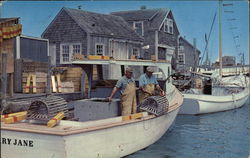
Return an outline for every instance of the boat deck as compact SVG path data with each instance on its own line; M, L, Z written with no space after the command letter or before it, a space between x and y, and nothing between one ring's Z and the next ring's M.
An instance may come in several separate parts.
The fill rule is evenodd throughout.
M106 121L101 120L84 122L70 121L64 121L63 119L59 125L52 128L50 128L45 125L28 123L29 122L21 122L13 124L9 124L1 123L1 130L6 130L24 132L36 133L43 134L56 135L63 136L80 133L103 129L112 127L117 126L138 122L150 119L157 117L153 115L149 115L144 117L137 119L125 121L122 121L122 117L118 117L107 119L106 118L107 123L102 123Z
M45 125L41 125L29 123L28 121L18 122L19 123L9 124L1 123L1 130L5 130L21 132L25 132L43 134L53 135L64 136L81 133L98 130L104 129L112 127L124 125L139 122L156 118L156 116L154 115L150 115L149 116L147 112L142 112L142 116L131 120L131 116L130 119L124 119L125 116L114 117L106 119L97 120L84 122L73 121L63 120L60 121L60 124L52 128L50 128ZM177 109L181 106L183 99L180 98L182 98L182 94L175 88L175 90L168 94L167 93L167 98L169 98L169 105L167 113L168 114Z
M52 128L47 127L46 125L38 124L33 124L26 121L12 124L9 124L1 123L1 130L6 130L24 132L36 133L43 134L56 135L63 136L80 133L87 132L95 130L99 130L116 126L119 126L127 124L134 123L151 119L156 118L156 116L154 115L149 115L145 112L144 116L140 118L123 121L123 116L122 116L111 118L100 120L91 121L83 122L72 121L64 120L61 121L60 124ZM181 105L178 103L174 103L176 104L173 104L169 107L168 112L169 113L177 109Z

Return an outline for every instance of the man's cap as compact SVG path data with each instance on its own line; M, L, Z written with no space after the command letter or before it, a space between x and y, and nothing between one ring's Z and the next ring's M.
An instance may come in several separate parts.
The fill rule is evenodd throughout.
M149 72L154 72L154 71L153 67L148 67L145 69Z
M128 67L127 66L126 71L131 72L133 72L133 69L130 67Z

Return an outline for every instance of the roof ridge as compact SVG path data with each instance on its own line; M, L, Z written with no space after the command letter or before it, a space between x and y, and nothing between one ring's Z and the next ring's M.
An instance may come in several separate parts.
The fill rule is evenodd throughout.
M111 14L114 13L125 13L129 12L142 11L156 10L163 9L169 9L167 8L151 8L147 9L141 9L133 10L121 11L111 12Z
M88 33L93 34L95 34L95 32L91 31L87 26L83 25L80 23L79 22L74 15L71 14L70 10L77 11L79 11L81 15L81 11L84 14L88 13L93 14L100 15L98 16L103 16L103 18L106 18L116 20L122 21L124 24L122 25L126 27L127 30L128 28L130 32L134 31L122 17L114 15L106 14L92 12L75 9L65 8L64 9L69 16L74 20L79 27ZM138 34L135 34L136 38L142 40L144 39L142 37L137 35Z
M72 13L69 12L69 9L73 10L77 10L78 9L74 9L63 7L63 11L64 9L65 11L76 23L79 27L88 33L92 33L90 32L89 31L86 27L85 27L79 24L78 20L76 20L74 16L70 14Z
M88 13L101 15L105 16L109 16L109 14L99 13L85 10L78 9L72 8L66 8L64 9L71 10L75 10L76 11Z
M195 48L193 44L189 43L191 42L189 41L185 38L182 36L180 36L180 38L193 48ZM197 49L197 48L196 47L196 49Z

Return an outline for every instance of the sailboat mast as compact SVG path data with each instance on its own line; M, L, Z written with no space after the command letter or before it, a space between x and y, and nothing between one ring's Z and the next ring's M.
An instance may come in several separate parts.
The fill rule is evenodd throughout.
M221 78L222 76L222 0L219 0L219 74Z

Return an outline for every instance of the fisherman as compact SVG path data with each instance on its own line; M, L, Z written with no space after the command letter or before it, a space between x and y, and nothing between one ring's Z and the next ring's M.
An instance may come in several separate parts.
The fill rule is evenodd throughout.
M154 70L153 67L147 67L146 69L146 73L141 75L139 81L139 87L140 91L139 96L139 101L140 103L145 99L150 96L158 94L155 92L160 91L160 96L165 96L165 92L163 91L159 85L158 81L157 81L155 76L153 74Z
M126 68L125 75L117 81L116 85L113 89L110 96L108 98L109 102L110 100L111 102L112 98L117 91L120 90L121 96L120 100L121 106L122 116L129 115L135 113L136 113L136 88L135 81L132 76L133 75L133 71L131 67L127 67L129 68Z

